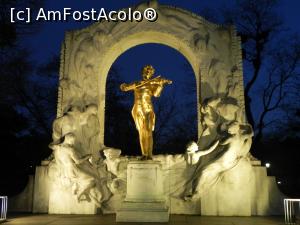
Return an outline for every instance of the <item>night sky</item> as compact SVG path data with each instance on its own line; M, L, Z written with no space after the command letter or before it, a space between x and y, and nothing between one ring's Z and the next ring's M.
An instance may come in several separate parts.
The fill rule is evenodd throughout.
M25 46L29 46L33 51L32 57L41 61L45 61L49 55L59 53L61 44L64 38L64 32L67 30L78 29L88 26L87 22L70 21L66 22L56 22L50 21L44 23L39 33L35 34L36 35L26 37L23 42ZM65 7L69 7L75 10L77 9L81 11L93 8L104 8L108 10L116 10L129 7L137 4L141 2L140 0L127 0L119 1L115 0L107 1L87 0L83 1L66 1L68 0L54 1L46 0L45 2L44 9L49 10L61 10ZM198 14L209 8L213 9L216 8L220 8L227 4L233 4L234 0L217 0L195 1L190 0L184 1L174 0L172 1L162 0L158 2L161 4L174 6L182 8ZM300 6L300 2L297 0L287 0L281 1L280 6L279 13L284 20L286 27L298 32L300 32L300 25L299 27L300 16L299 12Z
M137 46L130 49L118 58L115 63L122 74L123 77L130 77L127 81L134 79L139 76L141 67L146 64L151 64L157 69L157 73L165 76L178 77L180 81L190 68L180 53L168 47L160 45L155 46L146 44L141 46ZM54 21L42 22L39 32L33 35L27 36L21 41L23 45L30 48L32 52L30 56L34 61L41 63L47 62L51 56L59 54L61 45L64 39L64 32L68 30L78 29L88 26L91 22L81 22L69 20L68 22L60 22ZM79 11L103 8L107 10L116 10L132 6L141 2L140 0L108 1L98 1L94 0L78 1L52 1L48 0L43 7L46 10L62 10L65 6ZM278 11L279 15L284 20L284 26L292 31L300 33L300 25L299 27L300 16L299 12L300 6L300 2L296 0L286 0L280 2ZM234 4L235 1L221 0L197 1L169 1L159 1L160 4L176 6L193 12L200 15L207 9L218 9L229 4ZM253 109L256 116L260 114L260 103L259 98L254 98L253 105ZM260 79L260 83L253 88L253 93L258 93L265 81ZM244 79L247 83L248 79L245 74ZM269 116L274 116L270 114Z

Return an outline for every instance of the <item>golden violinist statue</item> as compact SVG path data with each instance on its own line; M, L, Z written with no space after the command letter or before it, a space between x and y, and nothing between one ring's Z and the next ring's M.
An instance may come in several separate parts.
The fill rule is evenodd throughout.
M171 84L172 80L168 80L160 76L153 78L152 77L155 71L151 65L146 65L142 70L142 75L143 79L129 84L122 83L119 88L123 91L134 91L134 104L132 110L132 116L134 120L137 129L139 133L139 138L142 154L142 160L152 159L153 141L153 133L155 126L155 115L151 99L153 97L159 97L165 84Z

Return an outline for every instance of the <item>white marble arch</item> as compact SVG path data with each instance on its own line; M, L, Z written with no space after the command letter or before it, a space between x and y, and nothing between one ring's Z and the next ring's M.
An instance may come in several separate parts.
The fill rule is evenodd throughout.
M200 121L200 106L204 99L217 96L229 96L237 99L239 105L244 109L244 96L240 41L233 26L224 26L211 23L199 16L182 9L158 4L155 0L130 8L143 11L147 7L155 8L159 18L154 22L145 21L139 22L113 22L101 21L83 29L67 32L62 46L61 57L59 91L58 98L57 117L61 117L65 113L73 106L83 107L87 105L96 104L98 108L99 125L100 129L99 136L99 143L104 144L104 117L106 81L109 69L115 60L125 51L137 45L148 43L157 43L172 47L186 57L193 69L196 78L198 111L198 134L200 136L202 129Z
M186 57L193 69L196 78L198 119L198 141L195 149L188 149L187 155L156 155L153 159L161 162L164 180L164 195L169 199L167 203L172 214L191 214L233 216L268 215L282 213L281 204L283 196L278 190L274 178L267 177L266 169L249 154L253 132L251 126L245 122L243 81L240 40L232 26L224 26L213 24L190 12L178 8L160 5L155 0L131 8L142 11L149 6L158 12L158 20L154 22L98 22L84 29L67 32L62 46L57 113L57 118L53 124L53 141L50 145L54 151L54 158L45 161L37 170L36 180L34 189L35 195L33 206L35 212L41 212L71 214L96 214L101 207L102 213L114 213L124 198L127 171L126 166L135 158L120 156L121 151L104 147L104 126L106 81L109 69L118 56L130 48L140 44L155 43L166 45L177 50ZM99 155L99 150L103 150L106 158L103 162Z

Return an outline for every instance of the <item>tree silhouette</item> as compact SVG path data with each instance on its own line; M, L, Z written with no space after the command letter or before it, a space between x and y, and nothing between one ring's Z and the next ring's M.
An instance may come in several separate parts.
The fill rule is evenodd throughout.
M268 130L266 128L279 123L284 119L275 116L275 112L279 115L282 108L282 104L286 106L290 95L286 94L291 83L295 82L298 78L299 64L299 45L300 41L298 36L290 32L283 25L282 18L277 10L279 6L278 0L237 0L235 6L224 6L218 11L210 9L204 11L206 16L216 22L220 23L233 24L237 27L238 33L242 40L242 44L245 84L245 110L248 121L253 127L255 131L254 146L263 140L263 133Z

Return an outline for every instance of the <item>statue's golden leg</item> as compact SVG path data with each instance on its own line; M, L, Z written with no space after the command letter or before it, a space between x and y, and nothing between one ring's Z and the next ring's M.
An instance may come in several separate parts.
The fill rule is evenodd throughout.
M153 144L153 139L152 130L149 131L148 144L148 158L151 159L152 159Z
M145 134L145 148L147 159L149 155L149 142L148 131L146 131Z
M145 135L145 151L147 158L148 159L152 159L152 155L153 143L152 131L150 130L146 130Z
M143 130L139 130L139 136L141 151L143 156L147 156L147 150L146 152L147 146L146 140L145 135L144 133L146 132Z
M140 134L141 127L140 124L141 126L140 116L138 116L138 109L134 104L134 107L133 107L131 112L134 122L136 126L136 128Z
M153 143L152 131L150 129L150 131L146 129L144 130L140 130L139 132L140 144L142 155L146 157L148 159L152 159L152 155Z
M142 159L152 159L153 141L153 137L152 130L154 129L155 115L153 111L144 111L144 107L138 107L138 105L135 105L132 110L132 116L136 125L136 127L139 133L139 138L141 150L143 156Z

